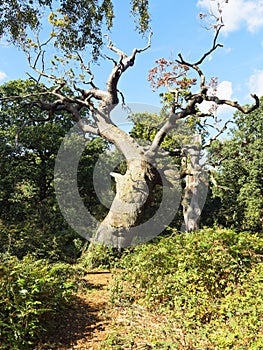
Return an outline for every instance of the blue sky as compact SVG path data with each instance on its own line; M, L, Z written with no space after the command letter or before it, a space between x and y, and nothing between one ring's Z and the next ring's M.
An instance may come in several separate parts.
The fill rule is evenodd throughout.
M156 59L163 57L168 59L172 57L176 58L180 51L188 61L199 59L203 52L211 47L212 33L202 27L198 16L200 12L208 11L216 6L217 1L209 0L164 0L160 1L150 0L151 5L150 9L153 30L152 45L149 50L137 56L136 64L122 76L119 87L126 97L126 102L159 105L159 98L158 93L153 93L147 80L148 70L153 67ZM237 99L243 104L252 102L249 96L250 93L256 93L263 96L263 0L230 0L223 6L223 15L225 26L219 40L224 46L212 54L202 67L208 79L213 76L218 77L220 83L218 89L220 96L226 98ZM135 47L143 47L147 41L134 32L133 18L128 14L129 0L115 0L116 15L115 24L111 34L111 39L119 48L128 53ZM16 49L7 45L3 39L0 45L0 83L19 78L26 78L26 71L30 72L24 54ZM95 79L98 86L103 88L111 67L111 62L102 60L99 67L94 67ZM229 114L233 110L226 109L220 111Z

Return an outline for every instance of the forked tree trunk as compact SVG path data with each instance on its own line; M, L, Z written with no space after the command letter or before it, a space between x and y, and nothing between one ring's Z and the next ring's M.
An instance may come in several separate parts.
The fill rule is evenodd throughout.
M135 239L137 234L140 233L135 229L141 222L151 199L151 195L155 185L155 172L153 166L147 162L143 156L136 155L138 156L134 159L130 160L127 165L127 172L123 175L116 173L111 173L116 182L116 194L106 218L102 222L99 227L94 238L94 242L100 242L107 245L120 248L130 246Z

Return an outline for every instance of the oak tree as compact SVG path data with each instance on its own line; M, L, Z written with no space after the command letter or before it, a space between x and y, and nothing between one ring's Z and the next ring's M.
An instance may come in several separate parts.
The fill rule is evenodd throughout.
M212 115L212 111L202 112L198 106L204 101L212 102L216 105L226 105L231 106L245 114L252 112L259 106L259 98L255 95L251 95L256 103L250 107L242 107L238 102L219 98L216 94L210 94L206 77L201 66L207 57L222 45L218 43L218 37L223 25L221 18L214 26L214 37L211 47L196 62L190 62L184 59L181 53L172 65L172 72L163 76L158 76L158 69L152 72L152 81L158 85L167 84L170 90L166 96L169 100L169 106L165 117L154 136L150 144L146 147L142 146L130 135L115 124L112 119L112 112L123 96L118 87L120 79L128 69L132 69L138 56L148 49L151 44L151 32L149 36L147 45L142 48L136 48L127 54L114 45L109 38L107 48L114 56L106 56L112 63L112 69L109 73L105 88L96 85L90 62L86 62L77 50L70 54L66 49L64 58L76 60L82 73L78 75L71 66L63 75L58 76L57 63L65 63L64 59L56 58L56 62L52 61L50 67L45 60L45 46L53 40L60 40L62 34L62 49L64 44L63 32L55 32L43 45L38 38L34 40L22 35L19 39L22 47L26 53L29 65L38 77L31 77L38 84L40 78L48 80L49 88L44 87L39 94L27 96L12 96L22 101L47 112L51 116L55 113L64 111L70 114L84 134L91 134L100 136L116 146L123 156L126 162L126 170L124 174L114 172L110 174L116 182L116 193L108 213L97 229L93 239L100 242L122 248L139 242L151 237L151 231L160 233L172 218L170 210L177 195L177 182L172 180L173 174L176 181L178 174L174 169L167 169L167 164L164 160L166 155L159 149L166 135L172 130L176 130L181 121L190 118L204 120ZM151 203L152 193L157 185L163 186L164 193L160 208L149 222L144 221L145 214ZM73 24L65 16L60 22L52 14L50 20L56 26L70 31ZM194 187L189 180L188 202L195 202ZM159 61L163 73L167 62ZM73 35L72 43L81 46ZM190 70L195 77L189 79ZM138 8L140 2L134 1ZM192 213L185 213L190 217ZM147 5L147 1L141 3ZM62 16L66 15L62 10Z

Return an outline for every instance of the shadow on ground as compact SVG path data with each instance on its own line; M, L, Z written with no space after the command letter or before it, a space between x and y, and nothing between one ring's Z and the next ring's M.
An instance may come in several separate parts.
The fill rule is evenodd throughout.
M49 350L53 349L60 350L72 349L74 345L76 345L79 340L87 338L91 338L94 332L102 331L104 329L103 318L98 315L105 304L103 302L96 304L91 301L88 296L92 289L98 291L103 289L103 284L92 284L84 280L85 285L84 292L79 296L74 296L67 309L61 310L57 313L53 315L51 319L47 320L49 325L47 333L45 334L41 343L35 350Z

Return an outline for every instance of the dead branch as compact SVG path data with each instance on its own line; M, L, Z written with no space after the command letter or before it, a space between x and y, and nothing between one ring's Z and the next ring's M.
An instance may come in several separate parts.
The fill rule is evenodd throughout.
M108 101L112 105L116 105L118 102L117 89L117 85L120 78L123 73L130 67L134 65L135 59L137 54L149 49L151 42L152 32L150 32L147 45L144 48L138 49L135 48L132 52L133 53L129 56L122 51L115 47L111 41L109 41L108 48L112 51L118 54L119 58L119 60L117 64L114 63L114 66L110 75L107 81L107 91L109 95L108 97Z
M217 43L217 40L220 32L224 25L222 24L216 27L216 33L214 37L213 42L211 49L210 49L202 55L202 56L198 61L194 63L190 63L184 60L181 53L178 54L179 60L176 61L181 64L186 65L189 67L193 68L193 66L198 66L203 63L204 60L213 52L219 47L221 48L224 46L221 44Z
M214 187L219 188L225 191L230 191L232 190L228 187L219 185L216 180L212 172L213 171L208 170L208 171L210 178L211 181L214 186Z
M240 111L245 114L249 114L250 113L259 107L260 103L259 98L256 94L251 94L251 97L255 100L255 104L249 107L244 107L240 105L237 101L233 101L224 99L220 99L216 96L206 96L205 99L206 101L210 101L215 103L218 105L227 105L239 110Z
M233 123L233 121L231 120L227 120L222 127L222 128L218 129L220 128L215 128L214 126L210 125L208 125L217 130L217 134L215 135L211 138L210 138L209 142L204 145L203 148L203 149L208 148L210 147L212 143L218 139L220 135L222 135L227 129L229 123Z
M119 57L123 58L127 58L128 56L122 51L116 47L115 47L108 34L104 34L105 37L107 37L108 43L107 47L112 51L116 53Z
M223 45L217 43L218 37L221 30L223 26L222 18L220 16L220 24L216 26L216 30L211 49L204 53L200 59L194 63L191 63L184 60L181 53L178 54L179 59L175 61L181 65L185 65L190 68L194 70L198 73L200 80L200 91L194 94L190 93L184 98L187 103L185 107L180 106L181 110L182 111L176 112L178 108L178 104L173 103L170 114L169 118L162 128L157 132L150 148L148 151L149 154L154 154L157 150L164 138L168 131L176 127L176 122L179 120L191 115L195 115L200 118L211 117L211 113L203 113L199 111L197 105L202 103L204 101L209 101L213 102L217 105L223 105L223 104L231 106L237 109L246 114L251 112L259 107L259 98L255 95L251 95L255 102L254 106L248 107L242 107L238 102L222 99L220 99L216 96L208 96L208 88L206 85L206 79L205 75L199 66L207 57L219 47L223 47ZM221 135L226 129L228 122L227 122L214 138L215 139Z
M30 49L28 50L25 46L24 49L25 54L26 52L26 57L30 68L34 71L39 75L39 77L38 82L42 76L43 77L44 77L51 80L55 80L56 79L55 75L51 74L51 75L46 73L45 70L45 64L44 60L45 52L43 49L43 47L47 46L49 43L53 38L54 37L51 37L41 44L38 36L36 36L37 46L38 51L36 56L33 62L32 63L32 58L30 54ZM42 68L41 70L37 68L40 58L41 60L41 64Z

